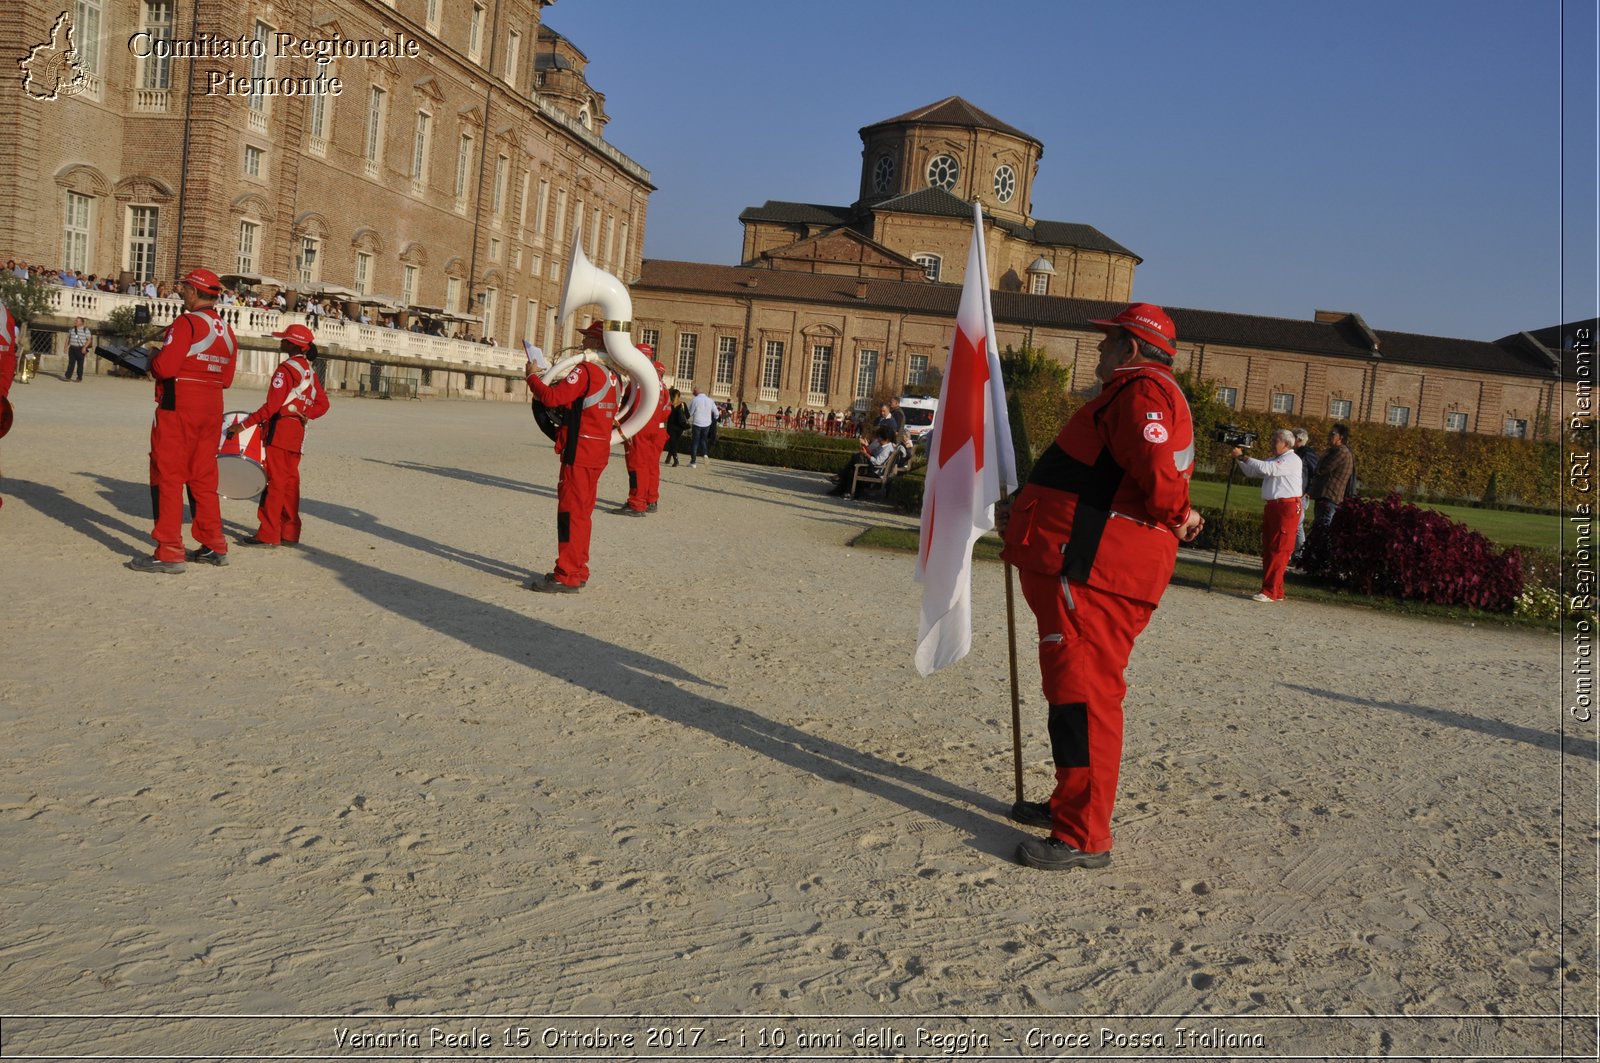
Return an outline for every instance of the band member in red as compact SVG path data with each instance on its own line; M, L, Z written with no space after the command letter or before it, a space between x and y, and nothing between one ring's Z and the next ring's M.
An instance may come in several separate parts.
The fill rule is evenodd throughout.
M548 365L538 347L530 347L527 380L531 393L542 404L562 417L554 445L561 462L558 484L558 556L553 572L533 576L527 585L532 590L550 593L577 593L589 579L589 552L598 481L610 457L611 437L618 406L618 382L600 362L586 360L578 363L564 379L545 385L539 374ZM599 322L584 332L584 349L601 349Z
M265 403L245 420L226 429L229 438L253 426L263 424L267 483L262 502L258 507L258 529L253 537L241 539L240 545L275 547L280 543L297 546L301 536L299 468L307 421L321 417L329 408L329 398L309 362L314 352L314 335L308 327L297 324L271 335L280 339L280 351L287 355L272 377Z
M219 566L227 564L227 544L224 538L219 504L217 456L222 427L223 390L232 384L236 366L238 340L214 308L223 286L211 270L196 268L179 280L177 288L185 310L166 330L162 349L151 358L150 372L155 381L156 408L151 436L150 477L155 517L153 533L156 547L153 557L133 559L127 567L146 572L179 573L185 570L185 559ZM193 513L191 531L201 547L185 555L183 543L183 504L185 487Z
M0 303L0 418L6 422L4 428L0 428L0 437L8 430L11 417L11 409L8 397L17 367L17 349L20 329L17 321L5 305Z
M1172 574L1179 541L1193 541L1204 523L1187 498L1195 448L1190 411L1171 371L1176 329L1163 309L1135 303L1112 319L1089 322L1105 331L1096 375L1102 385L1099 394L1076 413L1037 462L1024 489L998 515L1006 545L1002 557L1020 569L1020 585L1038 624L1040 664L1049 711L1048 725L1057 782L1049 802L1017 802L1011 816L1022 823L1052 828L1049 838L1025 840L1016 854L1025 865L1052 870L1107 866L1112 845L1110 825L1122 754L1124 673L1136 637L1144 629Z
M629 482L629 495L625 503L615 511L620 514L636 516L655 511L659 502L660 462L667 439L666 421L670 410L668 391L664 382L665 367L660 362L652 362L660 382L656 415L630 439L623 442ZM648 344L638 344L636 349L653 359L653 348Z

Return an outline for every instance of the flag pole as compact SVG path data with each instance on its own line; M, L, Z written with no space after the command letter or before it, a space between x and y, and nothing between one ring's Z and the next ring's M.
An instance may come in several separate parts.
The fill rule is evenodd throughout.
M1007 561L1004 565L1005 577L1010 685L1012 716L1012 729L1014 760L1015 801L1019 803L1024 799L1022 754L1021 743L1020 702L1018 683L1018 673L1012 566Z

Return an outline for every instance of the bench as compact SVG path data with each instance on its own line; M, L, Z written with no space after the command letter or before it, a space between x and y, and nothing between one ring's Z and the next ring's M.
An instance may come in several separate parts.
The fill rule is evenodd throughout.
M882 469L875 469L869 464L857 464L854 468L847 498L860 500L862 485L879 487L884 498L887 498L887 488L897 472L896 461L891 456Z

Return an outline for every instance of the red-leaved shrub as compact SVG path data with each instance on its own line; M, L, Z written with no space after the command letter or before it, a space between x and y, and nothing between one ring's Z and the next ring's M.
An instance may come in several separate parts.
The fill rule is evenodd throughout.
M1493 612L1511 612L1524 584L1523 567L1519 551L1513 548L1497 553L1495 545L1482 535L1436 511L1418 508L1392 493L1382 500L1351 499L1341 504L1321 541L1307 544L1306 563L1310 576L1363 593L1438 604L1466 606Z

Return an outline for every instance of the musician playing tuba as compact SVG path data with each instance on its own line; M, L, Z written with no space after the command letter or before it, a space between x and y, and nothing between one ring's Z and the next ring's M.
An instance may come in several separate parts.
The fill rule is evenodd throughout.
M554 447L560 461L557 516L558 554L553 572L532 575L526 587L544 593L577 593L587 582L590 572L588 565L593 513L600 476L608 462L618 407L619 389L617 378L599 361L579 360L565 377L547 384L541 375L550 368L540 348L524 344L528 355L527 382L535 400L559 415ZM597 321L581 332L584 350L604 351L603 322Z

